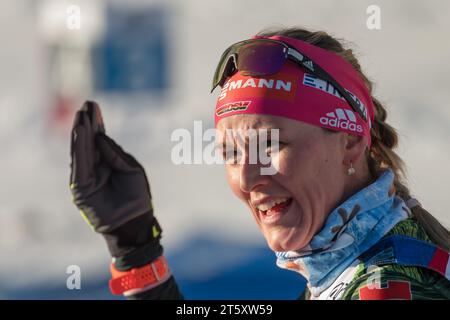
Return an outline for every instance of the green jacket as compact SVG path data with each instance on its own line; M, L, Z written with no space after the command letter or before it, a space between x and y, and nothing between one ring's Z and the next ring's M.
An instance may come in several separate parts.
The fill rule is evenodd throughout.
M423 267L410 266L406 266L393 263L373 263L367 264L371 257L363 254L360 258L361 261L353 268L351 280L349 282L343 281L337 284L333 284L335 293L330 294L333 299L333 294L342 300L377 300L398 299L413 300L450 299L450 281L437 272ZM411 237L428 242L432 243L422 227L412 218L409 218L397 224L384 238L395 235L401 235ZM307 288L302 298L310 299L311 295Z

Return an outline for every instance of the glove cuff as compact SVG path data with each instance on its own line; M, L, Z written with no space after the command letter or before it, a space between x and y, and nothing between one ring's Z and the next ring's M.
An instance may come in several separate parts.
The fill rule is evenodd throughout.
M154 261L163 254L163 248L158 241L156 242L151 242L141 247L137 248L133 251L123 256L115 258L113 262L116 269L120 271L125 271L129 270L133 268L138 268L153 262Z
M162 254L162 246L160 245L161 229L157 220L150 212L145 214L131 220L110 232L102 234L106 241L109 250L112 256L116 261L116 266L120 270L128 266L137 267L150 262Z

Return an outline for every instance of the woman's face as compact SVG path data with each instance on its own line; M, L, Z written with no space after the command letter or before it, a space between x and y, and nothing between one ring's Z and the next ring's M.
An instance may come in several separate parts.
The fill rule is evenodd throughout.
M279 129L279 151L272 155L272 159L278 163L277 172L273 175L262 175L260 168L265 167L261 163L249 164L248 148L241 143L237 143L233 146L246 162L230 163L226 164L227 179L235 195L245 202L250 209L258 225L272 250L277 251L298 250L307 245L315 234L321 229L328 215L339 203L343 196L346 168L343 163L344 156L343 137L341 133L331 134L316 126L282 117L259 115L234 115L221 120L218 125L219 136L225 136L225 129L231 129L235 132L249 132L248 129Z

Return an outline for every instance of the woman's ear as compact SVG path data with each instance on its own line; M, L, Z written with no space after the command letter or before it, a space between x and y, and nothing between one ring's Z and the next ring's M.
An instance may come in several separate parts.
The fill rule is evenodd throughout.
M350 162L355 165L358 161L364 154L365 150L367 146L367 138L364 136L345 134L344 148L344 152L343 163L346 166L350 166Z

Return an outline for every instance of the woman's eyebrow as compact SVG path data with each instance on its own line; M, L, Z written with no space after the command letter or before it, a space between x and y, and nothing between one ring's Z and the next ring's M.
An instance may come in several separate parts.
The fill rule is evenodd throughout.
M281 127L273 124L271 125L266 125L262 124L259 126L260 125L256 125L254 129L258 130L262 130L264 129L268 130L272 130L276 129L281 131L284 129Z
M250 129L256 130L257 134L258 132L259 134L260 130L265 130L268 132L272 132L272 130L276 130L280 133L286 130L282 128L268 127L260 127L258 128L252 128ZM229 140L232 136L232 140L236 140L236 136L234 134L230 137L229 135L228 137L220 141L216 142L216 146L219 146L225 144L227 140ZM238 132L242 132L243 131L239 129L235 130ZM231 130L233 133L233 129L228 129L226 130ZM246 131L248 132L247 129Z
M264 128L259 128L256 130L266 130L267 132L267 138L271 138L273 131L275 131L276 130L278 134L278 138L283 131L287 131L286 130L280 127L276 128L277 127L262 127Z

